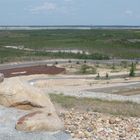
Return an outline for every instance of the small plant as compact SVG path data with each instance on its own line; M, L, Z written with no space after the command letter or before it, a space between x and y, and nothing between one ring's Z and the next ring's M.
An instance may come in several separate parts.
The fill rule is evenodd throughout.
M90 68L86 65L82 65L80 69L80 71L83 75L84 74L86 73L88 68Z
M85 59L84 61L85 65L87 62Z
M68 63L71 63L73 61L69 60Z
M106 74L106 79L110 78L109 77L109 74L107 72Z
M98 73L96 77L96 79L100 79L100 74Z
M136 64L135 64L132 62L130 70L129 76L134 77L135 75Z
M55 64L56 65L59 63L56 61Z
M112 67L113 71L116 67L115 68L115 63L113 63Z
M91 73L94 74L98 73L97 72L97 69L94 67L92 67Z
M122 67L127 68L128 66L128 62L126 61L122 61L121 64Z
M96 74L97 73L97 69L95 67L89 66L85 64L81 66L80 69L80 73L85 74Z
M100 67L98 61L96 64L97 69L98 68Z
M79 65L81 63L78 61L75 63Z

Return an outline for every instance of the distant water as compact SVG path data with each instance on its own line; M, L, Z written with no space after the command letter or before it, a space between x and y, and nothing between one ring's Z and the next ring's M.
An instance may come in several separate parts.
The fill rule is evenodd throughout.
M62 29L70 29L83 30L98 29L140 29L140 26L0 26L0 30L43 30L47 29L49 30Z

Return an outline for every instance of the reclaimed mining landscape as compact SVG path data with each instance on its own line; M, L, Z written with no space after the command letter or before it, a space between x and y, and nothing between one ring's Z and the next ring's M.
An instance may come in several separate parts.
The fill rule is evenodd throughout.
M72 28L60 27L41 27L24 28L18 27L15 28L11 27L1 27L0 30L0 140L27 140L31 139L44 140L140 140L140 31L139 27L122 27L101 27L89 27L70 27Z

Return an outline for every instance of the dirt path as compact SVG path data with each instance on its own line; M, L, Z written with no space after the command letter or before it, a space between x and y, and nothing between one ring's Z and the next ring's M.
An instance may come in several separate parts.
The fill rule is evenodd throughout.
M125 81L124 79L120 79L116 80L117 79L107 80L100 80L88 79L88 77L69 76L65 75L53 76L47 76L42 75L44 76L39 76L28 78L29 83L32 85L42 89L43 90L47 93L52 93L59 94L63 93L64 95L71 96L82 97L96 98L106 100L128 101L135 102L140 104L140 93L134 94L131 93L130 95L121 94L122 90L121 92L122 89L126 90L126 94L131 88L131 91L134 90L134 93L140 86L139 78L137 78L134 80ZM113 93L116 92L115 94Z

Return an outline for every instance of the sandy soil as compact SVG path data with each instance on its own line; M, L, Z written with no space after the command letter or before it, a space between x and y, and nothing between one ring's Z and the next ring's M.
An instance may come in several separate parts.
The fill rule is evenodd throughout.
M65 95L80 97L84 97L97 98L107 100L113 100L126 101L130 101L140 103L140 93L139 95L140 78L138 77L127 79L122 78L103 80L96 80L93 78L90 77L93 76L94 78L94 75L68 75L42 75L32 75L30 76L21 76L20 78L28 82L33 86L40 88L48 94L49 93L54 93L58 94L62 93ZM122 90L123 88L123 92Z
M110 66L106 65L101 65L97 68L97 72L100 72L100 76L105 77L98 80L96 78L97 74L89 74L83 75L79 74L75 74L75 71L80 69L81 65L74 64L71 68L71 64L61 64L63 65L58 65L58 67L54 66L39 66L29 67L10 69L5 70L1 71L5 74L5 77L19 76L20 74L22 80L24 80L33 86L35 86L42 89L43 90L47 93L54 93L58 94L62 93L66 95L72 96L83 97L97 98L102 99L109 100L130 101L140 103L140 88L139 90L140 82L140 77L133 77L135 78L126 77L128 74L128 70L123 68L120 70L120 66L117 70L119 69L120 71L115 72L111 73L112 68L111 70ZM109 73L109 79L106 79L105 76L106 73ZM65 74L64 75L58 73L63 73L61 72L65 72ZM22 76L24 75L31 75L29 76ZM94 65L92 65L94 68L95 63ZM59 74L60 75L55 75L55 74ZM60 67L65 67L63 68Z

